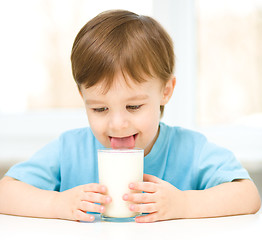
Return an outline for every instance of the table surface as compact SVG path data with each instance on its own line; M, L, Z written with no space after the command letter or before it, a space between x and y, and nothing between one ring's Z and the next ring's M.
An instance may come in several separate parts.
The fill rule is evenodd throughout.
M47 239L70 239L74 240L91 239L104 239L109 240L128 239L132 239L136 240L141 239L157 239L161 240L168 239L217 239L223 240L232 239L246 239L262 239L262 213L260 212L254 215L246 215L227 217L196 219L190 219L174 220L151 223L137 223L133 222L123 223L114 223L101 221L98 215L93 223L68 221L67 220L47 219L13 216L0 214L0 239Z

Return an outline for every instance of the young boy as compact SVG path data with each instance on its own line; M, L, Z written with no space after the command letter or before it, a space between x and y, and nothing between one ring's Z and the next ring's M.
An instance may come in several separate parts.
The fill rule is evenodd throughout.
M129 202L130 210L147 214L137 217L135 222L146 222L182 218L197 218L256 213L260 207L260 199L256 188L245 169L243 169L232 153L207 141L204 136L196 132L177 127L171 127L160 122L164 109L172 95L176 80L173 74L174 66L174 56L172 42L165 30L152 18L125 11L106 11L90 21L80 30L73 45L71 58L73 75L85 105L90 127L68 131L36 153L29 161L16 165L10 169L0 183L0 213L39 217L89 221L95 220L92 212L102 213L111 199L107 194L106 186L98 184L97 151L100 147L129 148L137 147L143 148L145 153L144 168L144 182L131 182L128 188L143 191L143 193L124 194L122 199Z

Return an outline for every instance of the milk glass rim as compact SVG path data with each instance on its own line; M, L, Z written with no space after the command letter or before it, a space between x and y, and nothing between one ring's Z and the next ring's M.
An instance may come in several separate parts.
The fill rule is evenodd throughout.
M130 149L126 148L122 149L104 148L99 148L101 149L97 149L98 154L99 152L104 153L135 153L144 152L144 149L140 148L136 148Z

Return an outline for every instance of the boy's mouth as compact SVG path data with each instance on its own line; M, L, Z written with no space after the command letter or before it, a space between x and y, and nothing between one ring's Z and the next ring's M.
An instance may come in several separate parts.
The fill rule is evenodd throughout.
M111 148L116 149L122 149L126 148L131 149L135 147L135 140L138 134L135 134L130 136L124 137L111 137L110 135L109 139L110 137Z

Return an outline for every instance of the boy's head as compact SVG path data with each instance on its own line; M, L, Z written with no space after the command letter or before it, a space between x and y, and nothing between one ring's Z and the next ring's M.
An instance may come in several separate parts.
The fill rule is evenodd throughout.
M101 13L87 23L80 31L76 37L73 45L71 57L73 76L80 91L91 87L99 83L103 82L106 92L115 80L117 74L121 73L125 79L131 79L137 83L141 83L151 79L157 79L161 81L164 87L173 74L174 68L174 54L172 41L170 37L158 22L149 17L122 10L115 10ZM164 110L164 105L160 106L161 116Z

